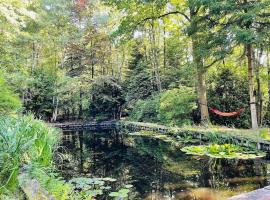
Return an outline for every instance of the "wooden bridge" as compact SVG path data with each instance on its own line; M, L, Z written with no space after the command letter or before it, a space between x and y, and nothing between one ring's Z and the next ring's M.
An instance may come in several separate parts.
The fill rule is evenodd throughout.
M113 120L112 121L96 122L78 123L72 123L56 124L52 124L53 127L59 128L66 131L85 130L94 130L101 129L106 130L114 128L116 128L117 124L117 121Z

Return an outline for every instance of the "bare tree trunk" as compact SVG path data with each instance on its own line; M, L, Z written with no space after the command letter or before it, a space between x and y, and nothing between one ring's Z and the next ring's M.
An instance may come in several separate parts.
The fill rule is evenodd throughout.
M31 68L31 72L32 74L36 66L36 47L35 42L33 42L32 47L32 63Z
M79 95L80 99L79 108L79 113L78 118L81 119L82 119L83 111L83 104L82 106L83 102L83 95L82 88L80 88L80 94Z
M268 93L268 101L267 110L265 118L266 125L267 124L269 125L270 123L269 118L270 120L270 64L269 49L266 54L267 58L267 73L268 77L267 77Z
M51 118L51 122L56 122L57 121L58 113L58 109L59 101L58 97L53 97L53 101L54 107L53 113Z
M91 37L91 74L92 80L94 77L95 71L95 67L94 64L95 66L94 61L94 51L93 44L93 40Z
M256 75L257 89L258 93L257 98L258 105L257 106L257 114L258 124L261 125L262 123L263 106L263 102L262 95L261 87L260 70L260 61L262 57L263 53L263 49L260 49L260 51L257 51L257 59L255 59L255 74ZM255 52L254 54L253 53L254 57L255 58Z
M166 50L167 52L166 45L166 28L164 23L163 27L164 25L163 30L163 63L164 73L166 69L166 62L167 64L166 59Z
M159 69L158 57L157 53L156 40L154 26L154 22L152 19L151 24L150 39L151 45L152 63L155 77L156 83L157 88L160 93L162 89L161 83Z
M270 111L270 63L269 52L267 52L267 66L268 80L267 78L268 82L268 111Z
M124 49L120 50L123 51L121 53L122 55L121 60L121 64L119 64L118 69L118 80L121 81L122 79L122 69L124 68L126 56L125 51Z
M256 99L254 89L254 80L253 82L254 75L253 58L253 53L252 46L253 45L249 44L247 45L246 46L247 50L248 68L248 77L249 87L250 105L251 115L252 127L253 129L257 129L258 127L257 113L256 104Z

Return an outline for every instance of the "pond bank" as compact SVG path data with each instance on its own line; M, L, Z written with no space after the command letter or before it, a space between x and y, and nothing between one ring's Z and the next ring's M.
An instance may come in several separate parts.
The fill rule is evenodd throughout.
M255 190L251 192L245 193L229 198L228 200L266 200L270 199L270 186L268 186L266 187L261 189Z
M111 121L97 122L65 123L51 124L52 126L66 130L79 130L86 129L90 130L103 129L109 129L117 127L122 127L134 131L138 131L142 130L151 131L163 134L168 134L172 136L180 136L182 135L187 136L191 136L196 139L199 139L204 141L213 140L213 139L230 143L236 143L242 146L256 146L258 150L264 150L270 153L270 141L262 139L259 135L260 135L260 130L253 130L237 129L222 127L209 127L209 128L198 126L176 127L171 127L152 123L134 122L121 120L119 121L113 120Z
M191 136L196 139L199 139L205 141L211 140L213 139L230 143L230 142L239 144L241 146L247 146L256 145L258 150L264 150L270 153L270 141L264 140L259 136L260 130L255 131L253 130L236 129L221 127L208 128L196 126L192 127L171 127L149 123L136 122L124 121L119 121L120 126L133 131L139 131L141 130L152 131L164 134L168 134L172 136Z
M117 123L117 121L115 120L110 120L112 121L96 122L87 122L69 123L55 123L51 124L51 126L62 129L63 130L80 130L84 129L91 130L95 130L100 128L101 129L111 129L116 127Z

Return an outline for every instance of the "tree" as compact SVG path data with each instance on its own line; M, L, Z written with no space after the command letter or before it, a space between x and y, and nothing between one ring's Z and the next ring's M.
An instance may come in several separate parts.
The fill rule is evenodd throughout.
M208 89L209 105L213 108L215 108L224 112L229 112L236 111L244 107L245 111L238 116L227 118L218 116L214 114L210 115L211 117L211 121L216 124L223 125L240 128L249 128L250 124L250 115L249 106L247 102L249 101L248 89L248 85L246 79L236 75L228 68L222 68L212 75L208 81Z
M151 83L153 82L150 75L149 76L148 66L146 60L144 56L140 51L140 50L139 46L142 44L140 42L133 47L133 49L129 63L128 67L128 71L126 74L126 79L124 83L124 84L126 88L126 99L128 106L127 104L128 107L133 105L136 101L141 100L147 99L149 97L156 91L157 91L157 88L155 88L155 84Z
M228 30L228 34L231 35L231 40L237 45L243 45L246 54L247 60L248 75L250 103L251 116L252 126L253 129L257 129L258 125L256 103L256 94L254 84L254 65L255 61L254 56L254 50L256 47L259 48L264 45L265 40L268 36L269 30L269 24L268 15L267 11L269 11L270 5L269 1L259 1L239 0L235 1L227 0L225 1L219 1L214 4L208 4L208 8L211 9L209 13L218 16L222 16L223 20L216 24L223 26L223 28Z
M207 69L223 58L230 49L228 46L228 41L226 38L226 33L221 30L223 29L211 29L212 25L212 19L209 19L207 13L204 12L206 8L202 1L197 0L183 1L174 0L170 1L160 1L140 2L135 1L131 4L128 4L124 1L115 1L111 0L109 2L128 12L121 24L120 28L120 32L134 30L138 29L138 25L143 25L147 22L151 23L158 20L177 15L181 16L182 21L181 25L185 26L187 35L188 35L191 42L192 54L194 66L197 70L197 82L198 100L200 105L201 115L201 121L206 123L209 121L209 117L206 92L205 77ZM165 11L169 4L170 7L169 11ZM138 15L135 13L144 13L144 15ZM139 8L141 12L137 12ZM215 38L212 40L209 38Z
M91 98L90 103L89 111L91 116L95 117L99 117L103 119L120 119L122 111L122 106L124 105L125 101L123 94L123 89L121 85L113 78L115 77L107 76L101 76L94 81L91 87L92 100Z

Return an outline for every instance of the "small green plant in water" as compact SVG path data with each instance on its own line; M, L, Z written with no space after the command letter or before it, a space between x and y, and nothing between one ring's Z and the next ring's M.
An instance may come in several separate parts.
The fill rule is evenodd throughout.
M72 195L76 197L76 199L83 199L92 200L96 198L98 196L103 195L105 191L108 191L112 188L109 185L110 182L115 182L116 180L117 179L109 178L85 178L81 177L79 178L74 178L69 181L70 184L73 185L74 195Z
M131 185L125 185L124 188L123 188L116 192L112 192L108 195L115 198L113 199L123 199L121 200L128 198L128 195L130 191L130 188L134 187Z
M237 159L249 159L260 158L266 156L266 154L262 152L258 152L250 151L246 149L244 149L236 145L232 144L225 144L221 145L215 144L211 144L213 145L201 146L188 146L181 149L184 152L191 155L206 156L204 155L214 158L218 158Z

